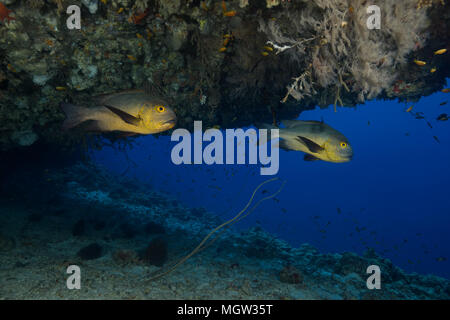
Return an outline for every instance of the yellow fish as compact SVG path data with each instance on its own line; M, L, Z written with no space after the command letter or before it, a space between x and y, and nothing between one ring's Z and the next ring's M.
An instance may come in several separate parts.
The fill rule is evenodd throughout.
M434 73L438 70L436 68L432 68L430 71L432 73Z
M279 136L280 138L279 147L286 150L291 150L300 151L305 152L304 161L315 161L320 160L337 163L342 163L351 161L353 156L353 150L348 140L344 135L333 128L322 122L314 121L288 120L281 121L286 128L280 128L270 125L262 125L262 128L269 129L279 129ZM260 140L260 144L265 142Z
M415 61L414 59L414 63L419 66L425 66L426 64L426 62L422 61L416 59Z
M142 134L142 135L159 133L170 129L174 127L176 123L176 115L166 102L160 99L149 95L143 91L128 91L105 96L100 98L96 107L91 108L81 107L65 103L61 104L62 109L67 116L62 126L62 130L67 130L78 126L82 124L82 128L86 131L101 132L120 132L127 136Z
M411 107L410 107L406 110L404 111L408 112L412 111L413 107L412 105Z
M447 52L447 49L441 49L434 52L435 55L439 55L443 54Z

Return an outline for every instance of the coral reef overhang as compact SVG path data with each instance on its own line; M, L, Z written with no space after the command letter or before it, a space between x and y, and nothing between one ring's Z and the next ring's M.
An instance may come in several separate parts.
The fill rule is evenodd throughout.
M38 140L46 144L66 145L78 142L78 136L61 134L60 127L64 116L58 107L62 101L93 106L93 96L129 89L144 88L169 99L178 116L180 127L191 128L194 120L203 120L206 126L236 127L297 117L301 112L316 107L351 107L372 99L395 99L413 101L442 89L450 72L449 54L435 55L436 50L448 48L450 24L450 6L441 0L377 1L369 3L353 0L280 1L276 0L188 1L137 0L89 1L4 1L15 20L0 19L0 150L32 145ZM73 3L81 7L81 30L68 30L66 8ZM368 5L377 5L381 10L380 29L368 29Z

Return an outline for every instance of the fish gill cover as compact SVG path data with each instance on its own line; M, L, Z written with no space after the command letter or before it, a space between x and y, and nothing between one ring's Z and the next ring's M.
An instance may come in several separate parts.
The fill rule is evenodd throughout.
M339 0L232 0L228 1L172 0L5 0L0 2L0 253L1 257L0 298L244 299L450 299L448 258L448 158L448 113L444 96L448 95L450 7L444 0L377 1ZM220 138L224 128L272 128L279 134L281 151L279 178L261 179L255 166L221 162L227 165L206 167L202 145L208 141L206 135L188 141L196 165L175 165L169 135L177 129L194 132L194 122L199 120ZM68 290L64 278L73 266L89 271L82 290ZM381 269L382 289L366 278ZM213 156L219 160L217 147Z

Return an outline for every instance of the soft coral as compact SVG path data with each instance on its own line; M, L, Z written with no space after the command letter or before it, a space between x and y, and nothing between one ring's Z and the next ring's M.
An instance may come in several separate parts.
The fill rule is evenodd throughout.
M0 19L2 22L6 19L8 19L8 23L11 20L15 20L15 18L14 18L9 15L12 11L8 9L7 8L4 4L0 2Z

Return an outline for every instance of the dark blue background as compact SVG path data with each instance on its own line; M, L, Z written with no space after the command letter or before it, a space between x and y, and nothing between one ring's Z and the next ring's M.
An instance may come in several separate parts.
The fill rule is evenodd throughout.
M450 113L450 103L444 106L438 105L450 98L450 94L437 93L432 96L423 98L419 103L404 103L380 101L369 102L356 108L339 108L337 114L332 109L303 112L300 118L304 120L317 120L321 119L348 137L354 149L354 160L345 164L318 162L303 162L303 153L281 151L279 177L288 181L278 199L266 202L239 224L238 229L258 225L296 246L307 241L324 252L354 251L361 253L370 247L408 271L436 274L450 278L450 262L437 258L450 256L450 194L448 184L450 180L450 122L440 122L435 120L440 113ZM151 184L157 190L166 192L190 206L203 207L225 218L233 217L246 204L254 188L261 182L269 178L259 176L259 166L229 165L172 165L170 157L171 148L176 144L166 136L161 137L145 136L136 139L136 146L127 152L128 160L124 153L107 148L93 154L96 161L117 173L127 175ZM414 119L412 112L423 111L427 120ZM266 188L270 192L275 191L278 184L274 183ZM415 105L411 113L404 112L410 105ZM440 143L436 142L432 136L438 136ZM425 122L430 121L432 129Z

